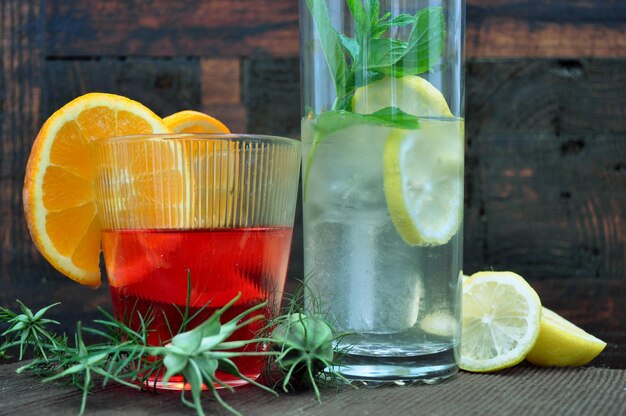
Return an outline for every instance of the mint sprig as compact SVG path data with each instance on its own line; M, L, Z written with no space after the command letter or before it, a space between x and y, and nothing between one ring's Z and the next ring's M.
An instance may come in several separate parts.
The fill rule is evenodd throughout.
M354 37L349 37L338 32L333 26L325 0L307 0L306 2L318 32L321 46L336 89L336 98L332 110L351 110L351 99L356 89L372 82L386 75L397 77L416 75L427 72L437 63L443 51L445 42L445 23L442 7L430 7L419 10L415 15L401 14L393 17L389 11L381 15L379 0L368 0L365 4L360 0L346 0L349 9L354 21ZM407 39L394 38L386 35L392 27L401 27L410 25L411 29Z
M394 107L386 107L372 114L362 115L352 113L352 99L357 88L367 85L386 76L401 77L409 75L416 75L430 71L441 57L445 44L445 22L442 7L430 7L419 10L415 15L403 14L392 16L390 12L381 13L379 0L345 0L354 21L354 37L350 37L338 32L333 25L325 0L305 0L319 35L320 43L331 75L335 85L336 96L332 109L316 116L313 140L306 163L303 184L303 197L306 198L309 172L319 143L325 139L329 133L354 125L368 123L403 129L415 129L419 127L419 119ZM399 28L411 25L409 36L405 39L388 36L391 28Z

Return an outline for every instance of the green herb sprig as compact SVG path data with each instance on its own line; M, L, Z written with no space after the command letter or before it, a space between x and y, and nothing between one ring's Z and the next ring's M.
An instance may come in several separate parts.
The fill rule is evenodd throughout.
M335 86L336 97L331 109L319 115L307 114L311 118L316 117L312 142L304 169L303 182L303 198L306 199L309 174L318 145L331 133L357 124L373 124L402 129L419 129L419 120L417 116L406 113L396 107L387 107L371 114L356 114L352 112L352 101L357 88L367 85L386 76L399 77L422 74L431 70L442 56L445 44L445 21L442 7L429 7L421 9L414 15L404 14L392 16L390 12L381 13L380 0L345 0L353 19L354 37L349 37L337 31L333 25L325 0L305 0L318 33L320 43L327 65ZM410 31L406 39L391 36L392 29L410 26Z
M198 415L204 415L201 399L203 387L209 390L220 405L234 414L239 415L238 411L223 400L214 385L233 391L231 387L219 380L215 372L221 371L235 376L265 391L277 395L273 390L243 375L231 359L243 356L266 356L283 370L282 377L278 382L284 390L299 377L312 387L318 400L320 400L319 382L328 379L344 379L334 369L333 343L343 335L333 335L332 325L318 312L305 315L301 307L303 288L288 303L286 313L271 320L257 337L250 340L228 341L233 333L249 324L265 318L255 312L266 307L264 302L247 310L225 323L220 322L223 314L238 301L239 295L192 330L185 330L201 311L190 316L189 305L191 281L188 275L187 306L178 312L184 320L177 334L164 346L152 346L147 343L154 312L149 310L145 317L132 310L130 316L138 315L140 328L134 329L125 324L129 319L118 320L108 312L101 310L104 318L93 321L100 327L85 327L79 321L72 345L66 335L58 335L52 328L59 323L45 316L58 302L45 307L35 313L19 301L21 314L0 306L0 326L8 327L1 335L5 338L0 346L0 358L15 348L19 348L19 360L23 359L28 351L34 359L18 369L17 373L28 372L43 378L44 383L64 379L83 391L79 415L84 414L88 396L96 384L95 376L101 377L103 386L110 382L115 382L133 389L155 390L156 375L164 374L161 382L165 383L179 373L189 386L192 400L187 399L185 390L181 391L181 403L194 409ZM103 342L87 345L82 337L85 332L102 338ZM238 351L247 345L273 345L270 351L259 349L246 352Z
M351 110L351 100L357 88L379 79L386 75L397 77L420 74L431 70L443 53L445 41L445 26L442 7L429 7L419 10L415 15L403 14L391 16L391 12L381 13L379 0L369 0L363 4L362 0L346 0L354 23L354 38L348 37L338 32L333 26L325 0L305 0L319 35L320 42L336 91L336 99L332 110ZM386 36L393 27L411 26L408 37L403 39Z
M84 414L88 395L95 385L94 376L101 376L104 385L113 381L137 390L154 388L149 381L166 370L162 382L166 383L174 375L181 374L191 390L192 402L185 398L186 390L181 390L181 401L196 410L197 415L204 415L201 400L202 387L209 389L219 404L234 414L240 414L222 399L213 384L217 384L232 391L231 387L220 381L215 374L217 370L236 376L266 391L277 394L270 389L243 375L232 360L233 357L278 355L272 351L255 351L243 352L233 350L269 340L260 338L237 341L226 341L236 330L265 317L258 315L244 319L267 304L262 303L247 310L224 324L220 323L220 318L241 296L237 296L196 328L176 334L169 343L163 346L148 345L149 330L152 318L139 315L140 328L136 331L103 310L104 319L96 320L104 329L85 327L79 321L74 339L74 344L70 345L66 335L59 336L49 327L59 322L43 317L57 302L34 313L20 301L21 315L0 307L0 324L10 325L2 334L5 338L0 347L0 355L6 355L11 348L20 347L20 361L29 350L35 358L29 363L17 369L18 374L27 371L44 378L44 382L65 379L83 391L79 415ZM87 345L82 338L85 331L103 337L104 342ZM181 314L184 318L181 328L185 328L198 315L189 316L188 305Z
M274 360L281 374L278 383L284 391L289 391L289 386L303 384L312 388L318 401L321 402L319 383L329 384L328 381L336 386L338 381L345 385L351 383L338 372L341 354L335 354L335 346L349 333L338 333L331 322L327 318L321 300L304 280L297 291L291 296L283 313L269 322L262 332L268 332L273 331L271 339L272 346L279 354Z

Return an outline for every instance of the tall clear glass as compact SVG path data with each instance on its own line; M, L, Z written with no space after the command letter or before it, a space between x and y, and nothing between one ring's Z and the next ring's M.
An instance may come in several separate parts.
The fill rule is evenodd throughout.
M111 296L116 317L138 331L145 321L149 332L147 342L152 345L164 345L185 326L183 310L194 319L185 327L191 330L239 295L238 300L224 313L222 323L257 305L268 301L267 307L254 312L270 319L278 313L286 276L291 243L301 156L300 143L294 139L253 135L195 134L163 134L122 137L99 140L92 145L92 159L96 175L95 187L102 230L102 246ZM263 369L267 358L259 355L232 358L241 373L249 378L256 379ZM237 330L228 340L252 340L265 324L256 320ZM150 379L156 388L183 389L182 377L174 376L166 386L161 383L161 373ZM233 386L245 383L240 377L218 371L218 379ZM265 351L267 344L249 344L243 351Z
M464 144L464 0L300 0L301 39L304 247L305 271L312 294L307 304L322 307L339 331L350 333L335 346L343 355L339 371L347 378L371 383L424 381L433 383L457 373L455 359L460 337L460 286L462 259Z

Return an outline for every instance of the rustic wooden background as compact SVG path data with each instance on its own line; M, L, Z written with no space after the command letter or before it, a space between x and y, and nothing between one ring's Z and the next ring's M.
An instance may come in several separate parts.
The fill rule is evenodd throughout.
M482 269L513 270L525 276L538 291L544 304L611 342L606 354L617 354L617 344L626 344L626 8L625 0L467 0L467 77L466 84L467 150L464 270L469 273ZM235 131L299 136L298 4L296 0L108 0L0 0L0 305L15 306L16 297L38 307L60 299L64 304L56 312L69 332L77 319L93 318L96 306L110 308L107 290L82 288L57 274L34 249L23 220L21 194L25 166L31 145L41 124L54 110L76 96L93 90L119 93L141 101L163 116L184 109L199 109L220 118ZM302 277L301 231L296 229L290 278ZM612 363L625 366L622 356Z

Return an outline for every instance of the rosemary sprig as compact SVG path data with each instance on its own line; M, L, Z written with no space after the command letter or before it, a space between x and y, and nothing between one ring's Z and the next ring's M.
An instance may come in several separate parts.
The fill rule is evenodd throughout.
M0 325L7 323L10 327L3 332L4 341L0 346L0 354L5 354L10 348L20 347L20 360L29 349L35 359L18 369L18 374L27 371L44 378L44 382L64 379L77 387L83 392L79 414L84 414L88 395L95 386L94 376L101 376L103 385L111 381L136 389L150 388L149 381L165 370L162 382L166 382L174 375L181 374L191 389L192 401L185 399L185 390L181 391L181 401L194 409L198 415L204 415L201 400L202 388L209 389L219 404L234 414L240 414L220 397L214 384L233 390L217 378L216 371L220 370L236 376L266 391L277 394L270 389L241 374L232 358L247 355L264 356L277 354L270 351L258 351L242 352L233 350L253 343L270 341L256 338L242 341L228 341L231 335L239 329L264 317L260 315L245 319L250 314L265 307L267 303L262 303L247 310L224 324L220 324L220 317L239 299L240 294L199 326L186 332L180 332L165 346L150 346L147 341L152 318L140 316L140 328L136 330L103 311L104 319L95 320L105 329L85 327L78 322L73 346L69 345L66 334L59 336L48 327L59 322L44 318L45 313L57 304L50 305L34 313L19 301L23 313L19 314L0 307ZM82 338L85 331L100 337L104 342L87 345ZM186 328L193 317L186 313L182 328Z
M29 350L34 359L18 369L17 373L28 372L44 378L43 382L64 380L82 390L80 416L85 412L88 395L96 385L95 375L101 378L103 387L110 381L136 389L156 390L156 376L163 374L162 382L166 383L175 375L181 375L190 388L191 400L186 399L186 390L181 390L181 402L195 410L198 415L204 415L201 399L203 388L208 390L219 404L235 415L241 414L222 399L215 385L233 391L232 387L219 380L216 374L220 371L233 375L263 390L276 395L273 390L247 377L240 372L232 358L244 356L265 356L275 360L282 376L277 383L284 390L299 380L313 389L318 400L320 396L319 382L345 380L335 369L337 364L332 345L346 334L334 335L333 328L323 315L321 306L314 297L308 312L304 310L304 291L310 289L305 285L287 302L285 313L269 321L263 330L254 339L229 341L230 337L238 330L266 317L254 313L268 306L265 302L248 309L226 323L219 322L225 312L239 300L240 294L193 329L187 330L188 325L197 317L198 313L190 314L189 306L179 312L183 320L179 329L169 342L162 346L149 345L148 338L155 311L149 311L145 317L133 310L139 320L139 327L134 329L124 322L132 322L126 317L120 321L111 314L101 309L103 317L94 321L97 327L84 326L79 321L71 346L67 335L54 333L52 326L59 323L45 316L57 303L45 307L35 313L19 301L21 313L0 307L0 326L9 326L1 335L5 338L0 346L0 358L13 348L19 347L20 361ZM244 347L255 344L273 346L270 350L239 351ZM102 342L87 345L82 337L85 332L100 338ZM187 306L190 295L188 291Z

